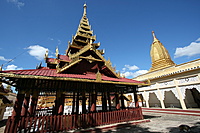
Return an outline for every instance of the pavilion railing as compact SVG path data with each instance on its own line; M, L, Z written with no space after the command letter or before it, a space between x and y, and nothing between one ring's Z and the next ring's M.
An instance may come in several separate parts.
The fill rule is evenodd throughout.
M32 117L21 117L16 125L16 132L50 132L54 131L58 132L59 131L64 131L76 129L91 127L103 125L116 123L130 121L143 119L142 111L141 108L132 108L130 109L117 110L115 111L103 112L91 113L83 114L63 115L46 116ZM14 132L9 130L14 128L12 127L11 127L16 120L9 117L6 126L4 133Z

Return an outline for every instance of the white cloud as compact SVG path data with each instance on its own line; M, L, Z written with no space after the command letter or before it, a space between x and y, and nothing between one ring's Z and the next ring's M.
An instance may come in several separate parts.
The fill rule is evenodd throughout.
M139 70L135 72L128 71L121 74L121 75L126 77L129 78L133 78L146 73L149 71L147 70Z
M8 3L11 3L17 6L19 10L20 8L21 10L21 6L22 7L26 4L18 0L7 0Z
M199 37L196 41L196 42L200 42L200 38Z
M129 65L125 65L125 68L128 68L128 70L136 70L140 68L135 65L131 66Z
M43 60L45 53L48 49L38 45L32 45L34 46L30 46L26 49L29 49L28 53L32 56L33 56L37 59L39 60Z
M24 68L19 68L18 66L11 64L13 65L8 65L6 68L6 70L22 70Z
M49 37L48 39L52 41L55 39Z
M189 57L200 54L200 41L199 43L200 39L199 37L195 42L190 43L190 45L180 48L182 47L179 48L176 48L176 50L174 56L176 58L184 56L189 56Z
M122 72L125 72L126 70L126 68L122 68Z
M121 76L125 76L127 78L133 78L137 76L148 72L148 70L140 70L139 71L138 69L140 68L138 66L134 65L130 66L132 65L125 65L124 69L123 67L122 70ZM137 71L134 70L137 70Z
M140 75L144 74L148 72L148 70L139 70L135 72L133 76L134 77L136 77Z
M62 44L61 43L61 40L58 39L58 45Z
M5 57L1 56L0 55L0 60L5 61L10 61L12 59L6 59Z

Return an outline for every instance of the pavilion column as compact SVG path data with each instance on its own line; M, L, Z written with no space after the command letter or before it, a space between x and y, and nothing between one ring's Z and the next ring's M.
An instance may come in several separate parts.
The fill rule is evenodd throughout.
M31 98L31 102L30 106L29 111L30 116L33 116L35 113L36 108L38 99L38 93L39 93L36 89L35 91L34 89L33 94Z
M22 107L21 116L25 116L26 117L28 113L29 104L30 98L30 91L26 92L25 96L26 95L24 99L23 106Z
M134 95L135 107L139 107L138 97L137 96L137 92L135 88L134 93Z
M25 94L23 94L25 93L19 90L18 94L17 95L16 100L14 105L12 114L12 118L16 117L20 117L21 115L22 104L24 99Z
M76 103L76 114L79 114L79 91L77 92Z
M85 95L85 92L82 92L82 113L86 113L86 99L87 99Z
M58 114L59 102L61 95L60 91L58 90L57 89L56 93L55 106L53 110L53 115L57 115Z
M109 111L111 111L111 103L110 92L107 92L108 106L109 104Z
M144 103L144 99L142 94L140 95L142 103L142 107L145 107Z
M73 92L73 96L72 107L72 114L74 114L75 106L75 99L76 95L75 97L75 92Z
M107 103L106 92L104 90L102 93L102 109L103 111L107 111Z
M64 111L64 106L65 94L62 94L62 93L59 89L56 93L55 107L54 112L55 115L62 115Z
M119 98L119 94L117 93L115 93L116 106L116 109L119 110L120 108Z
M92 100L91 96L91 92L89 92L89 96L88 105L88 110L90 110L91 106L91 98Z
M20 90L19 90L17 95L15 103L13 108L13 112L11 118L11 119L15 119L14 120L11 125L9 131L9 133L13 133L17 132L17 127L21 114L22 105L24 98L25 95L24 92L23 92Z
M95 112L96 110L96 100L97 96L96 98L96 92L94 91L93 90L91 102L91 106L90 110L91 112Z
M121 106L123 110L125 107L124 98L123 91L121 91Z
M63 115L64 111L65 95L65 94L62 93L60 96L60 98L58 100L58 113L56 114L60 115Z

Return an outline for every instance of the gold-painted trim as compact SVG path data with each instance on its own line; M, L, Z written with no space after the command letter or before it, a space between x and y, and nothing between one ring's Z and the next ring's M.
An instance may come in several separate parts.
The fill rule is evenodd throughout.
M80 62L82 59L78 59L80 60L77 60L70 64L66 66L61 67L63 68L58 68L57 71L59 73L64 71L74 65Z
M97 83L109 84L113 84L128 85L149 85L145 83L133 83L125 82L109 81L100 80L102 81L96 81L96 79L81 79L75 78L59 77L55 77L41 76L25 75L21 75L6 73L0 73L0 77L2 78L3 77L14 78L27 79L25 78L34 79L40 79L55 80L71 81L82 82Z
M2 92L0 92L0 95L4 95L8 96L9 94Z
M90 55L85 57L83 56L78 57L81 58L89 60L98 61L102 62L102 60L94 58L92 55Z

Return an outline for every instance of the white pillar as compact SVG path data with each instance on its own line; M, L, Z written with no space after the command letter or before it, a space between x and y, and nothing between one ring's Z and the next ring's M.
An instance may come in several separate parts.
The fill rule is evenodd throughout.
M199 72L198 76L199 82L200 80L200 74Z
M157 91L158 91L159 98L161 105L162 109L165 109L164 100L163 102L164 98L161 93L160 89L158 87Z
M178 93L180 104L181 102L182 109L186 110L186 108L187 110L186 105L183 99L183 96L179 87L178 86L177 81L178 80L174 79L174 84L175 82L176 89Z
M146 103L146 107L149 108L149 96L147 96L147 92L148 94L149 92L144 91L144 96Z

